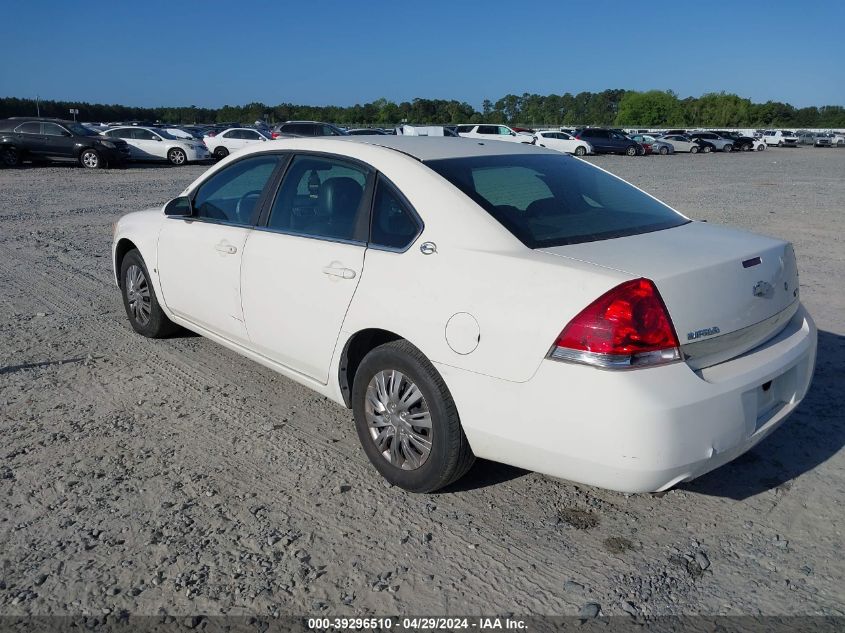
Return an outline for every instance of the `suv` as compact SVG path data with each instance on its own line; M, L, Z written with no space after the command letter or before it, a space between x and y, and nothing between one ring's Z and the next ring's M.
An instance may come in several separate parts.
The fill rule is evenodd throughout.
M527 144L534 144L534 136L520 133L506 125L496 124L481 124L479 125L459 125L456 129L458 136L466 138L517 142Z
M96 169L106 166L123 165L129 158L130 154L127 142L117 139L106 139L94 131L76 122L58 119L14 117L0 121L0 151L4 163L8 166L17 166L24 160L46 160L53 159L78 161L83 167Z
M763 139L768 146L774 145L779 147L788 146L795 147L798 143L798 137L790 131L778 130L766 130L763 134Z
M311 137L326 136L343 136L348 135L348 133L333 125L326 123L310 121L288 121L275 127L272 132L272 139L282 135L290 135Z
M575 138L581 140L585 140L591 144L595 153L605 153L624 154L631 156L644 155L645 151L644 147L626 135L617 131L604 128L584 128L576 133Z
M694 132L688 135L690 138L699 140L705 142L710 145L716 150L726 152L732 152L734 145L733 139L723 137L713 132Z

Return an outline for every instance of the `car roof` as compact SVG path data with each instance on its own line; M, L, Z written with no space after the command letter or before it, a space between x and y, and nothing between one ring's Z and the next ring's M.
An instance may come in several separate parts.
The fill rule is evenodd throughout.
M480 156L488 156L543 153L560 156L560 152L544 149L528 143L511 143L495 140L490 141L450 137L400 136L364 136L331 137L331 142L368 144L394 150L405 154L422 161Z

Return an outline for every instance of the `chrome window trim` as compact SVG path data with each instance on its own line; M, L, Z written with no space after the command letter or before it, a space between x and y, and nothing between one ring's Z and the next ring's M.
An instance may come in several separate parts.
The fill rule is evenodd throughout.
M254 230L264 232L290 236L327 242L345 244L366 247L367 243L364 241L339 238L332 238L324 236L297 232L286 230L265 226L256 226L250 225L249 228L253 228Z

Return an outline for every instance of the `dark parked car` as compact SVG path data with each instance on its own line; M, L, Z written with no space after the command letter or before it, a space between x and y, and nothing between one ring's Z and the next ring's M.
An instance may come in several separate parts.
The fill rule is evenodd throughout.
M333 125L326 123L310 121L289 121L275 127L272 131L275 139L275 134L282 134L311 137L318 136L345 136L349 133Z
M714 132L723 138L732 140L733 146L733 151L751 151L754 147L754 140L752 137L744 136L737 132L722 130L718 130Z
M720 151L729 152L733 150L733 144L732 140L728 138L724 138L718 134L713 132L694 132L688 135L692 139L701 141L702 149L707 152L708 145L711 149L711 151Z
M643 146L624 134L616 131L604 128L585 128L575 133L575 138L587 141L591 144L595 153L606 153L625 154L631 156L642 155L646 154Z
M124 164L129 158L129 147L125 141L105 138L94 131L78 123L59 119L15 117L0 121L0 150L4 164L15 167L25 160L73 160L88 168L97 168Z

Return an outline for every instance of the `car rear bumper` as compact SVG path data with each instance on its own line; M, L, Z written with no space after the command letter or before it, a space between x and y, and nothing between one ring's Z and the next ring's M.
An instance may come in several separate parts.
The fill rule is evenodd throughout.
M630 493L659 491L709 472L747 451L779 426L801 402L809 387L815 363L817 332L810 317L802 306L783 331L763 345L732 360L695 372L685 363L632 371L608 371L545 359L536 374L526 383L515 383L438 365L454 397L468 441L477 456L565 479Z

